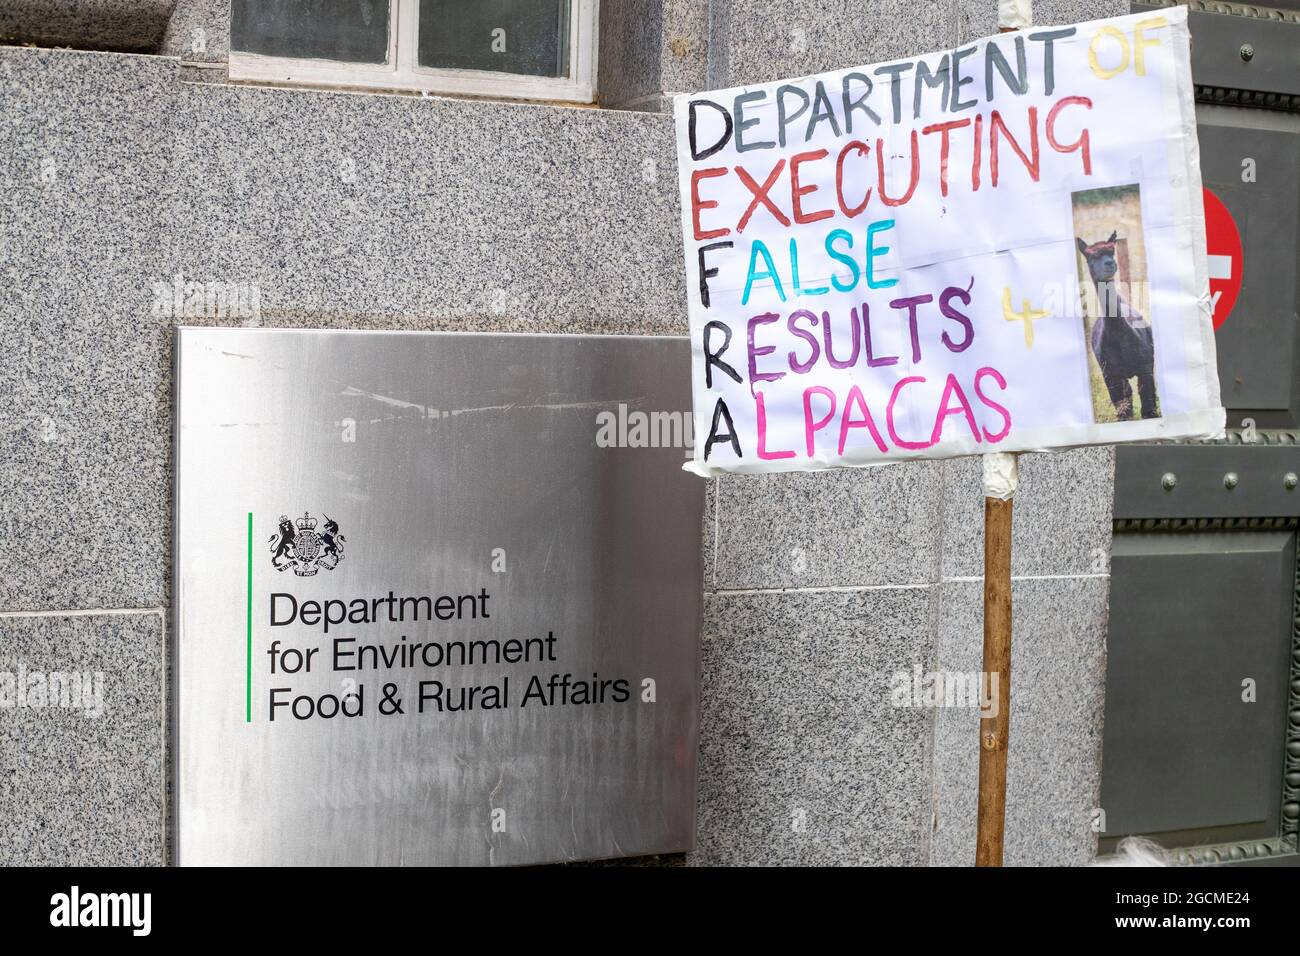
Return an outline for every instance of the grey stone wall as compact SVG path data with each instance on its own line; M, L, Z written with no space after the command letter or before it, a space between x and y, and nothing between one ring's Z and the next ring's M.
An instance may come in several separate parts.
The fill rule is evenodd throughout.
M0 43L71 47L85 49L143 52L156 52L178 0L0 0Z
M155 282L235 282L257 290L263 325L682 334L686 328L672 125L662 113L264 89L184 82L178 45L171 58L0 48L0 395L0 436L0 670L74 668L105 673L105 715L95 719L53 710L0 713L0 862L162 862L171 468L170 349L175 317L155 309ZM802 476L714 479L702 542L706 560L699 846L689 863L950 863L972 859L975 729L971 711L891 707L888 688L900 671L977 668L981 638L978 462L958 461ZM1016 515L1016 644L1008 848L1011 863L1085 861L1096 844L1087 819L1098 789L1112 460L1108 450L1025 457ZM991 29L959 5L769 3L770 17L811 17L799 51L743 24L748 2L627 2L642 19L604 16L602 88L609 102L657 109L677 87L752 81L953 44ZM189 36L217 7L184 2L167 40Z
M952 46L996 32L996 0L675 0L604 0L601 6L600 84L604 106L643 110L671 108L670 95L702 89L738 86L841 68L847 65L875 63ZM1033 0L1034 23L1044 25L1069 23L1126 14L1129 5L1121 0Z
M230 42L230 0L178 0L161 42L160 53L171 56L178 56L189 62L224 63L228 57Z
M709 4L693 0L619 0L602 4L601 11L598 82L600 101L606 107L655 111L672 109L664 94L705 88L709 48Z
M966 864L973 863L978 714L967 708L896 708L890 694L899 674L979 671L982 645L982 494L978 460L965 459L823 474L716 478L706 520L706 602L699 846L692 863L857 863ZM1084 863L1096 854L1090 814L1098 803L1113 469L1111 449L1087 449L1049 455L1021 455L1022 482L1013 519L1013 688L1006 861L1010 864Z

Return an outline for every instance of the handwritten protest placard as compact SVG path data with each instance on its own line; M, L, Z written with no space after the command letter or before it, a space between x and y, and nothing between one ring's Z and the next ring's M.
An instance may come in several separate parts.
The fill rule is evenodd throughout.
M675 98L675 110L693 355L695 460L686 467L700 474L806 470L898 460L1168 438L1213 436L1223 429L1210 305L1186 9L1176 7L1153 13L999 35L949 51L786 81Z

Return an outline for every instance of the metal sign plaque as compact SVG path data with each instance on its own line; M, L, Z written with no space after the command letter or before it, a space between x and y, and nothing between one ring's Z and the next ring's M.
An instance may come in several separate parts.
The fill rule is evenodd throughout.
M689 342L683 338L191 328L178 330L176 411L177 855L181 864L522 864L687 850L694 838L701 584L700 539L704 483L680 470L690 444Z

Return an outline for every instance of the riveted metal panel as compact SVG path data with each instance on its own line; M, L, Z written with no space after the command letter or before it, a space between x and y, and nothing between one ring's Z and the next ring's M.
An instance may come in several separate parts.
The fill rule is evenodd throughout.
M1283 726L1278 716L1286 711L1291 612L1295 580L1294 535L1290 532L1221 532L1118 535L1115 539L1112 572L1102 799L1107 838L1127 834L1162 835L1173 843L1210 843L1272 836L1278 833Z
M1193 76L1197 84L1248 90L1257 90L1288 94L1300 94L1300 66L1295 55L1300 48L1300 24L1276 14L1271 17L1240 16L1206 11L1192 11L1188 19L1195 38L1192 51Z
M1117 447L1115 519L1160 518L1192 518L1300 516L1300 489L1292 481L1300 482L1300 445L1266 445L1260 444L1191 445L1138 445Z

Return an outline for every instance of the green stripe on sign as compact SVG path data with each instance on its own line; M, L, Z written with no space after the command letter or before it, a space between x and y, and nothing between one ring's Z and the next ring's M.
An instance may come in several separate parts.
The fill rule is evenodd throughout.
M247 581L246 614L246 723L251 723L252 705L251 689L252 671L252 596L253 560L253 513L249 512L247 516Z

